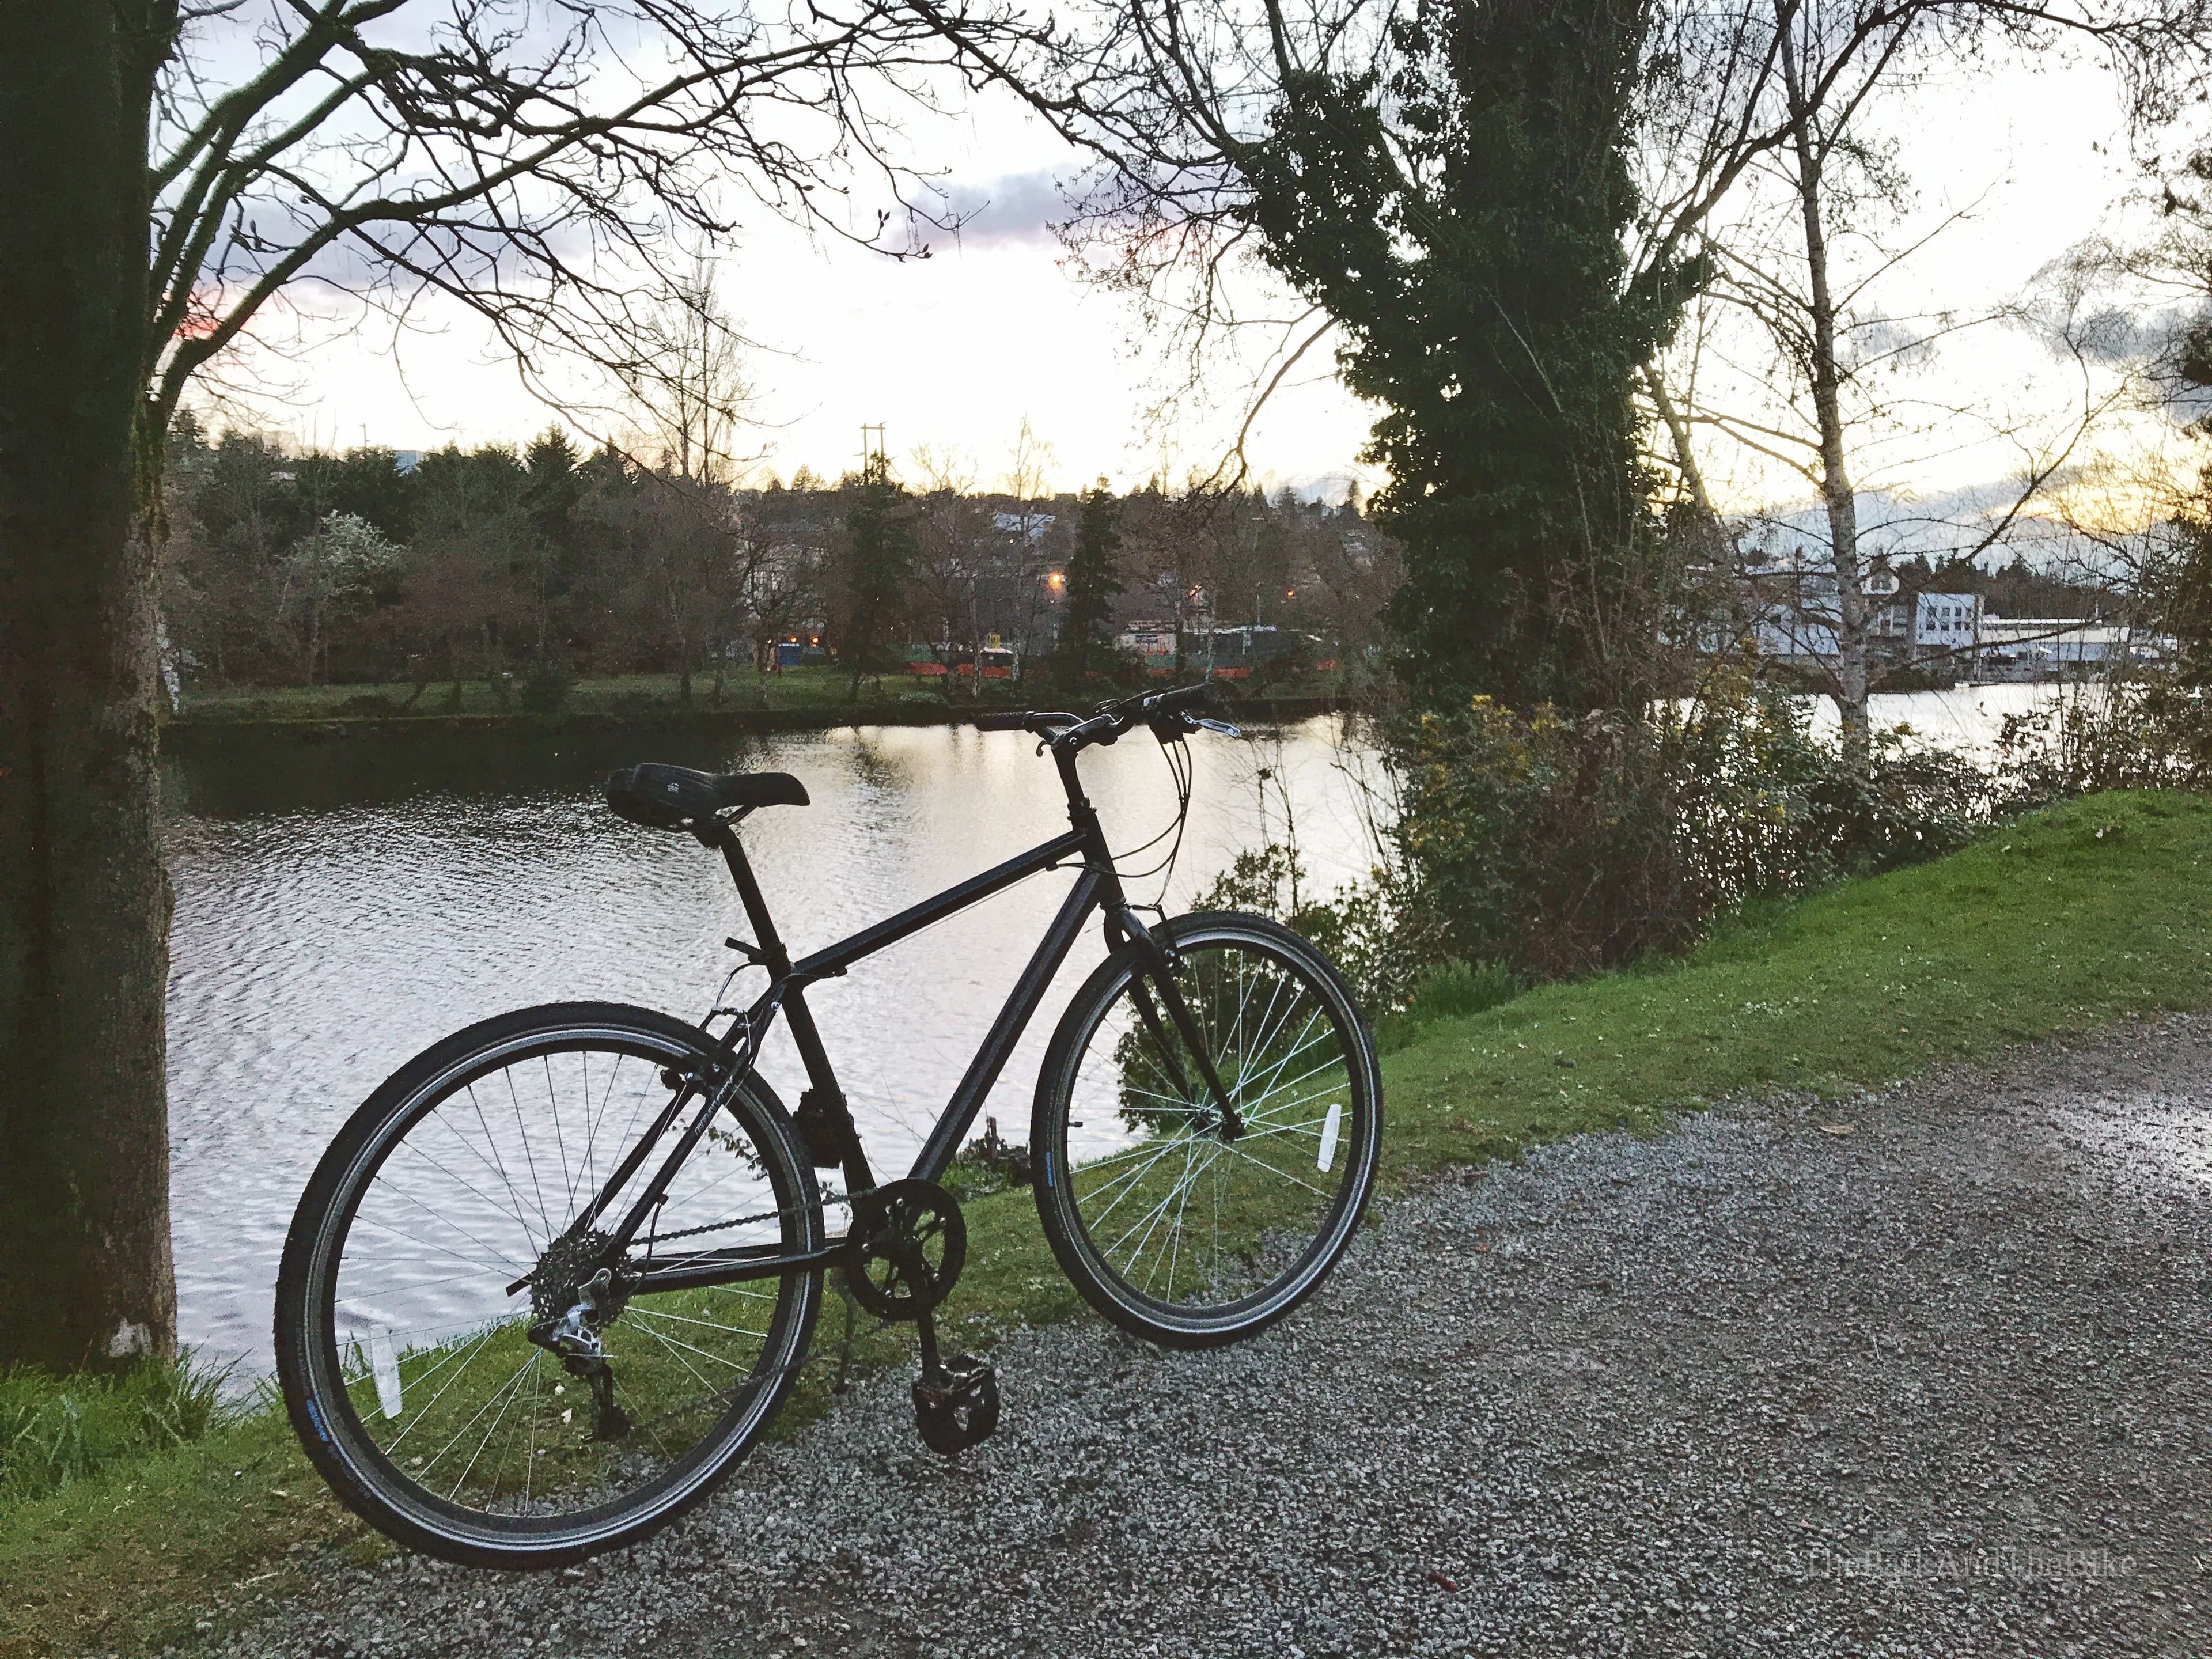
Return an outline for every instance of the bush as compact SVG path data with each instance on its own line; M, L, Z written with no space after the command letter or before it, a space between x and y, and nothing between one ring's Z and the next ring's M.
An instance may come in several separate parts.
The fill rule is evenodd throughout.
M1994 784L2001 810L2027 810L2102 790L2139 788L2212 789L2212 711L2203 692L2173 674L2156 673L2141 679L2103 682L2077 686L2052 707L2006 718L1999 737Z
M532 714L548 717L559 714L565 708L574 681L563 666L550 658L541 659L533 664L522 680L518 698L523 709Z
M1877 733L1866 766L1852 768L1832 752L1807 744L1811 762L1795 781L1803 835L1814 855L1809 877L1815 881L1837 874L1864 875L1920 861L1961 848L1978 834L1991 813L1991 779L1969 759L1948 750L1910 747L1900 732ZM1802 881L1790 887L1760 890L1801 890Z
M1385 731L1383 745L1400 800L1393 846L1369 879L1323 898L1309 891L1296 849L1274 844L1244 854L1200 897L1200 905L1256 910L1280 920L1315 942L1343 969L1373 1018L1398 1014L1404 1027L1497 1006L1537 981L1581 976L1650 955L1682 951L1747 900L1802 894L1844 876L1873 874L1962 848L1998 812L2024 804L2027 785L1948 750L1911 745L1904 730L1878 735L1860 764L1810 735L1804 704L1735 683L1636 717L1607 711L1574 719L1547 706L1523 715L1480 696L1456 714L1421 715ZM2077 755L2064 778L2037 773L2039 788L2086 777L2102 787Z
M1404 789L1397 835L1408 888L1454 960L1495 963L1535 979L1571 977L1695 943L1722 913L1754 895L1802 891L1844 873L1864 873L1933 856L1963 844L1987 809L1987 780L1956 757L1908 748L1893 734L1858 768L1810 738L1802 713L1787 699L1729 687L1686 705L1663 704L1645 718L1605 711L1574 720L1547 706L1523 716L1480 696L1455 715L1425 714L1393 732L1389 747Z
M1377 866L1367 879L1324 899L1309 892L1302 861L1295 848L1272 843L1243 854L1200 896L1194 908L1247 909L1279 921L1316 944L1343 972L1371 1018L1400 1009L1426 975L1445 962L1443 939L1391 870Z

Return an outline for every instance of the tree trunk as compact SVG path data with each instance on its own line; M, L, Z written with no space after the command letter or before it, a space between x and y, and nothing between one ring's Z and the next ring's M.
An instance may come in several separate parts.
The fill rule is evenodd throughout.
M145 0L0 9L0 289L9 296L0 313L0 1362L113 1364L173 1347L175 1302L169 1231L164 1008L170 899L156 818L155 514L161 434L135 431L146 365L147 150L150 90L174 10Z
M1869 749L1866 607L1858 556L1855 490L1849 476L1836 338L1836 309L1830 285L1824 216L1822 147L1806 106L1793 44L1785 40L1780 55L1790 105L1799 169L1798 187L1806 243L1812 340L1810 370L1821 453L1820 490L1831 531L1831 560L1837 591L1835 617L1837 662L1831 678L1839 712L1844 757L1852 765L1864 765Z

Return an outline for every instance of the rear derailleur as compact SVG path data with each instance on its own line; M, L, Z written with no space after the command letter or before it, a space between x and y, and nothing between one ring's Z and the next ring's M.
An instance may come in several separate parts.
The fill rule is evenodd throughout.
M585 1380L591 1392L593 1413L592 1438L615 1442L626 1437L631 1426L629 1417L613 1398L614 1375L599 1333L619 1316L629 1296L634 1282L605 1265L583 1276L604 1255L611 1241L605 1234L589 1231L551 1244L525 1283L532 1290L533 1320L526 1333L530 1342L559 1357L567 1373Z
M988 1363L971 1356L941 1357L932 1311L947 1297L965 1263L965 1225L957 1200L934 1182L910 1177L852 1196L852 1241L842 1273L852 1302L885 1320L915 1323L923 1369L911 1388L917 1428L926 1444L947 1455L979 1443L994 1431L1000 1418L1000 1402L995 1370Z

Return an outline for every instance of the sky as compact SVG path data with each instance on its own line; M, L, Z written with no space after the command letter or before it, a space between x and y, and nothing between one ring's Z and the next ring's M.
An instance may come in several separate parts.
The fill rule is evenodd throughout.
M911 477L921 445L950 457L983 489L1000 483L1024 422L1047 447L1053 483L1075 489L1103 476L1118 487L1210 468L1227 447L1244 383L1225 374L1212 386L1216 412L1162 434L1145 416L1173 373L1125 300L1085 286L1049 225L1066 213L1056 182L1073 171L1060 143L1014 110L986 103L908 137L970 218L959 236L933 234L931 258L899 262L757 216L732 244L714 249L720 291L735 322L753 340L763 466L787 479L801 465L833 477L857 460L863 423L882 423L892 459ZM1875 290L1894 309L1976 313L2021 295L2045 264L2088 233L2123 226L2140 175L2123 141L2111 79L2098 67L2012 63L1989 75L1941 75L1892 109L1888 134L1918 189L1913 210L1890 240L1908 241L1937 221L1964 214ZM292 396L263 404L256 418L304 443L415 448L525 439L557 417L526 392L477 319L432 305L399 339L377 325L336 331L298 364ZM1919 374L1907 398L1955 404L1973 416L1869 445L1859 482L1869 489L1918 500L1978 488L2017 463L2015 449L1990 435L1997 414L2063 404L2047 354L2017 331L1993 325L1953 337ZM1349 477L1377 482L1357 459L1370 415L1337 385L1318 351L1312 374L1283 389L1255 424L1246 449L1261 479L1334 495ZM1723 505L1743 509L1803 496L1802 483L1755 457L1715 449L1703 459ZM1755 382L1765 371L1741 351L1735 373Z

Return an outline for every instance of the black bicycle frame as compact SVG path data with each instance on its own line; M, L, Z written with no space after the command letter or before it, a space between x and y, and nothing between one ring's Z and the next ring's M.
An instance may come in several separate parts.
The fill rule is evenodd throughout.
M694 830L700 842L721 850L757 940L730 943L771 975L768 988L720 1041L726 1074L689 1079L570 1229L580 1233L603 1214L692 1098L702 1105L610 1238L605 1253L611 1261L624 1251L727 1099L750 1071L769 1025L782 1012L817 1097L829 1107L842 1136L848 1192L866 1192L875 1184L804 993L808 984L843 974L850 965L1042 871L1076 861L1080 872L911 1166L910 1176L935 1182L947 1170L1051 981L1095 909L1107 912L1109 945L1151 938L1129 909L1097 814L1076 781L1073 753L1054 752L1069 799L1070 830L1060 836L794 963L775 927L755 873L732 824L720 823ZM836 1261L846 1248L842 1240L815 1252L787 1253L775 1244L685 1253L675 1264L639 1273L633 1293L701 1287L764 1278Z

